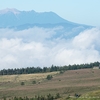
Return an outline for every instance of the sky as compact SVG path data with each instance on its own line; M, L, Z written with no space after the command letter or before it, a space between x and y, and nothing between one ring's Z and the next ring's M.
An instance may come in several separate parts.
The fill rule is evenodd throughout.
M25 10L23 11L35 10L37 12L47 12L52 11L59 15L60 16L65 19L73 22L78 23L89 25L96 26L100 26L100 21L99 23L100 17L100 0L74 0L76 1L72 0L0 0L0 10L8 8L15 8L22 11Z

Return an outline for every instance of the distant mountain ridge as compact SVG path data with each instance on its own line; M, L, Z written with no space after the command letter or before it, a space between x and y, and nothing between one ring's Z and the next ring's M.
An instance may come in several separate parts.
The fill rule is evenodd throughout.
M66 20L57 15L56 13L52 12L43 12L39 13L34 11L35 10L27 11L20 11L14 8L13 9L7 8L8 9L0 10L0 27L9 27L22 25L27 24L55 24L64 23L72 25L79 25L81 24L74 23Z
M62 18L55 13L53 12L40 12L42 13L38 12L40 13L33 11L35 10L27 11L20 11L14 8L12 9L6 8L8 9L0 10L0 28L10 28L16 30L22 30L31 28L36 27L48 28L63 27L57 31L56 29L55 32L56 32L55 36L52 37L55 38L59 37L66 38L70 38L75 36L86 29L93 27L91 26L80 24L76 24L78 23L71 22Z
M20 11L14 8L13 9L7 8L3 10L0 10L0 14L4 14L9 13L19 14L20 12Z
M33 11L20 11L16 9L4 9L6 10L1 10L0 13L0 27L8 27L21 25L26 24L38 24L36 23L41 24L45 24L50 23L50 24L65 23L70 23L70 22L62 18L56 14L52 12L48 12L38 13L32 10Z

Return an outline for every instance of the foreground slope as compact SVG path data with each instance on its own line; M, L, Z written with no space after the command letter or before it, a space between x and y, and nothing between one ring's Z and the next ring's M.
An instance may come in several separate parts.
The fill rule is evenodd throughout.
M11 97L18 96L25 97L23 96L33 97L35 95L46 95L50 93L51 94L55 95L56 93L60 93L61 97L64 98L68 97L68 95L73 96L75 95L75 93L79 94L84 95L89 92L94 91L100 89L100 77L99 79L100 74L100 70L86 69L82 69L78 70L74 70L66 71L66 72L62 74L56 73L46 73L42 75L43 74L38 74L38 76L35 75L37 74L21 75L0 76L0 98L4 97L2 96ZM46 76L50 74L53 75L53 79L49 80L46 79ZM25 84L26 85L21 85L21 82L24 82ZM36 84L31 83L35 80L36 82ZM11 79L12 77L12 81ZM34 77L35 76L37 77ZM45 77L42 77L43 76ZM8 77L10 78L7 78Z

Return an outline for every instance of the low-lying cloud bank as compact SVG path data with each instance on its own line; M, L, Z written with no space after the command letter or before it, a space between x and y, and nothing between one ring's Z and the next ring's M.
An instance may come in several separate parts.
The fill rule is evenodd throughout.
M38 66L42 67L46 66L48 67L52 65L52 64L57 65L79 64L82 63L88 63L96 61L100 61L100 29L98 28L94 28L87 30L84 31L80 33L76 36L72 38L68 39L60 38L62 37L57 38L53 38L53 37L56 33L57 35L56 30L60 31L59 30L61 27L51 29L47 29L34 27L26 30L20 31L15 31L11 29L0 29L0 69L9 68L18 68L36 66L36 67Z

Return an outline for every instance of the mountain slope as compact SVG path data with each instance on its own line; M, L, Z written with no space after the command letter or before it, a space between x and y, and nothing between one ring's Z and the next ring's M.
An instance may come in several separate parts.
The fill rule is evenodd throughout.
M77 24L66 20L62 18L53 12L44 12L40 13L33 11L35 10L29 11L20 11L16 9L3 9L5 10L0 10L0 27L9 27L22 25L26 24L25 25L29 24L27 25L32 24L30 25L35 24L37 25L38 23L39 25L44 24L42 25L46 24L47 27L47 24L67 24L68 27L70 25L74 26L72 25L77 26L78 26L81 24ZM84 25L82 25L82 26L86 26Z
M64 19L59 16L53 12L45 12L39 13L32 10L33 11L20 11L16 9L10 9L6 8L8 9L2 10L0 12L0 28L10 28L18 31L19 30L29 29L30 28L37 27L42 28L40 27L47 29L47 28L51 29L56 28L60 28L57 30L55 30L56 34L52 37L52 39L55 38L60 38L58 37L66 38L70 38L75 36L86 29L91 28L91 26L84 25L71 22ZM5 37L4 35L3 37Z
M56 14L52 12L48 12L38 13L32 10L33 11L19 11L15 9L4 9L6 10L1 10L0 13L0 27L4 27L15 26L26 24L28 23L29 24L36 24L36 23L40 24L44 24L51 23L49 24L64 23L70 23L70 22L60 17Z

